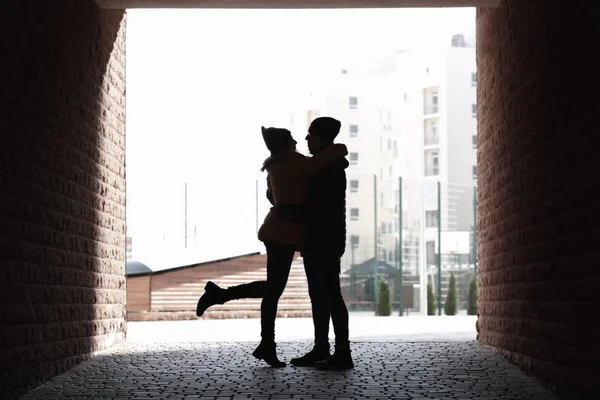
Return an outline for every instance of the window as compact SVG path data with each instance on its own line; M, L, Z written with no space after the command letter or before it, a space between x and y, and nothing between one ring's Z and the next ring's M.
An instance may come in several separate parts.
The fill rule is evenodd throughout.
M477 148L477 135L472 135L472 148L475 149Z
M353 96L349 97L349 108L352 109L356 109L358 104L358 99L359 98Z
M472 173L473 179L477 179L477 166L475 165L476 166L472 166Z
M359 219L359 208L351 208L350 210L350 214L351 220L356 221Z
M405 92L403 96L404 103L405 102L409 101L408 100L408 94Z
M476 87L477 85L477 75L476 73L472 73L471 76L471 83L472 87Z
M393 173L393 167L391 166L389 166L389 171L388 176L391 177L392 177Z
M395 260L393 260L394 255L392 251L388 252L388 262L391 263Z
M387 259L387 253L386 249L382 249L381 252L381 259L384 261L388 260Z
M357 248L359 247L360 239L358 235L351 235L350 238L350 242L351 248Z
M388 138L388 150L391 150L392 148L392 139L390 138Z
M352 165L357 165L358 161L358 153L356 152L351 152L349 153L350 163Z
M437 209L432 211L426 211L426 226L427 228L438 227L438 213Z
M393 232L393 224L390 222L389 221L387 225L388 225L387 231L388 229L388 233L392 234Z
M431 108L430 113L431 113L435 114L439 112L439 102L438 93L436 92L432 92L431 95Z
M431 176L438 175L440 171L439 164L439 153L437 152L432 152L431 155L431 164L427 163L428 165L425 166L425 176Z
M472 116L475 117L477 116L477 106L476 104L472 104Z
M388 233L387 228L387 224L386 222L382 222L381 225L381 231L382 235L384 235Z
M350 137L357 137L358 135L358 125L350 125L349 128Z
M435 243L434 241L429 241L427 242L426 243L426 253L427 263L430 264L434 264L436 260Z
M357 193L359 189L359 181L357 180L351 180L350 183L350 192L353 193Z

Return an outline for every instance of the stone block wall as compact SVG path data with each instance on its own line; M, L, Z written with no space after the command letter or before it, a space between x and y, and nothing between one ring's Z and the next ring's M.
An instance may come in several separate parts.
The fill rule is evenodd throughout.
M0 5L0 43L2 50L0 93L0 350L0 398L13 398L40 382L64 371L80 362L90 354L123 339L126 330L125 226L125 14L123 10L100 10L92 0L28 1L7 0Z
M599 385L600 367L600 274L598 236L600 205L598 197L600 163L598 118L599 114L600 66L600 9L595 1L587 1L503 0L498 9L478 9L477 14L479 245L479 306L478 335L480 341L494 347L524 369L562 388L590 388Z

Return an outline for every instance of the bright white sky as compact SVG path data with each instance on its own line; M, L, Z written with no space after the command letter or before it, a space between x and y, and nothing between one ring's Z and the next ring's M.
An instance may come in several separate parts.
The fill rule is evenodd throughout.
M170 221L180 221L183 181L212 194L194 202L198 208L210 210L210 215L198 215L209 234L202 243L213 240L213 248L231 233L231 225L240 226L244 236L254 239L255 217L255 180L260 177L258 170L266 154L260 133L260 126L287 126L292 109L306 93L308 84L317 85L326 78L328 71L357 67L365 60L396 50L448 46L452 34L463 33L468 36L474 32L475 8L447 8L439 9L284 10L129 10L127 22L127 168L130 204L136 208L128 213L129 221L140 229L151 213L157 226L161 217ZM216 209L235 208L247 203L247 208L238 212L241 217L231 221L223 220L227 213ZM155 214L156 201L173 210L175 217L167 213ZM293 132L301 140L305 132Z

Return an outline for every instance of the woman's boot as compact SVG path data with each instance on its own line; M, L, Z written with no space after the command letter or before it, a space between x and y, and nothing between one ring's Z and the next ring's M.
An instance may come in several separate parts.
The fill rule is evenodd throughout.
M266 281L257 281L230 287L226 289L221 288L210 280L205 287L205 292L198 301L197 306L196 313L198 317L202 316L207 309L212 306L218 304L223 304L232 300L244 298L263 298L266 288Z
M279 360L276 353L276 345L274 342L266 343L262 341L252 354L256 358L264 361L272 367L277 368L281 368L286 366L286 363Z
M218 304L224 304L227 300L225 294L225 290L221 288L210 280L205 286L205 292L200 298L197 304L196 314L198 317L202 316L207 309L212 306Z

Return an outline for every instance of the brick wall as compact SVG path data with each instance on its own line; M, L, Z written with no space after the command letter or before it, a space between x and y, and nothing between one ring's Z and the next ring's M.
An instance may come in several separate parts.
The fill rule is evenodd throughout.
M479 340L494 347L524 369L562 388L598 386L600 351L600 277L598 235L600 204L598 198L599 164L598 117L600 113L599 90L600 8L591 1L586 1L504 0L498 9L477 9L479 216Z
M45 1L7 0L0 5L0 44L2 52L0 96L0 298L1 318L0 341L0 398L13 398L28 388L73 366L95 351L102 349L123 338L125 331L125 48L125 19L123 11L100 11L92 0Z

